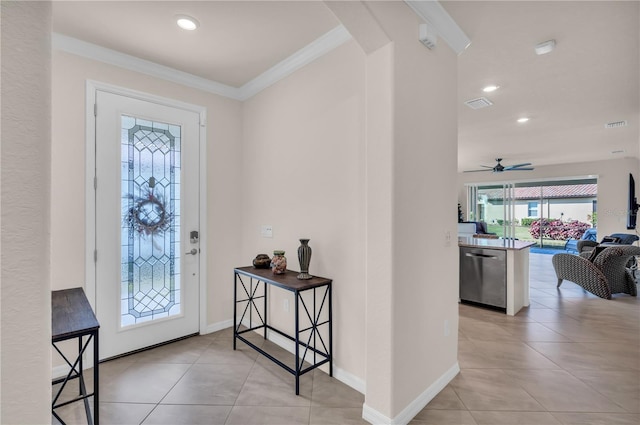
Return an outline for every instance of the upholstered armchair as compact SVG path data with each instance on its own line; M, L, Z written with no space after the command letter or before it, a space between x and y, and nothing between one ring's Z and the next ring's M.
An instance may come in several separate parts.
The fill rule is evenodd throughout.
M631 245L632 244L640 239L637 235L633 234L614 233L609 236L607 236L599 243L594 240L579 240L577 243L577 250L579 254L584 252L591 251L600 244L605 243L608 245L613 244Z
M577 284L593 294L606 299L611 299L613 293L625 293L633 296L637 296L636 282L632 273L627 267L630 259L634 256L640 255L640 247L632 245L617 245L608 247L599 252L594 252L591 258L564 253L554 254L552 261L558 280L558 288L565 279Z

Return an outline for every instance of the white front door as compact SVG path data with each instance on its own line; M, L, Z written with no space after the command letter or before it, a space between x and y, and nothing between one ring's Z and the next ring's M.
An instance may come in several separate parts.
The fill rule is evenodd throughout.
M200 116L195 112L96 89L95 230L95 307L100 326L100 359L108 358L198 332L199 328L200 257L199 242L199 136Z

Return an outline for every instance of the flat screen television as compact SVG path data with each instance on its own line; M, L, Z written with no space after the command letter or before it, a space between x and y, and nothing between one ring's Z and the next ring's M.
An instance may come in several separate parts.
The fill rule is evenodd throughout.
M632 174L630 172L629 177L629 186L628 199L627 222L627 229L636 229L637 214L639 206L635 194L635 182Z

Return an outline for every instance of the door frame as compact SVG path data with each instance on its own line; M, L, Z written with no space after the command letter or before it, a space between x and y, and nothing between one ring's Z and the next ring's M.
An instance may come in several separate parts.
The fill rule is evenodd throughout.
M96 167L96 123L94 109L97 90L103 91L140 100L198 113L200 122L199 127L199 214L200 250L199 273L199 327L200 333L207 328L207 211L207 185L206 158L207 154L206 131L206 107L150 94L105 83L92 80L86 80L85 129L85 277L85 292L92 307L96 309L96 264L94 255L96 247L96 192L94 188L94 179Z

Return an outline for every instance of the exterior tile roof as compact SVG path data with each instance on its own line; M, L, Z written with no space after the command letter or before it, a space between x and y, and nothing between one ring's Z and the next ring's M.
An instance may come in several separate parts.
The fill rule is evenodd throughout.
M597 195L597 184L583 184L579 185L571 185L543 186L543 197L552 199L563 198L595 198ZM536 199L540 199L540 186L536 187L516 187L514 190L516 200ZM503 198L502 189L481 190L490 199L498 200Z

